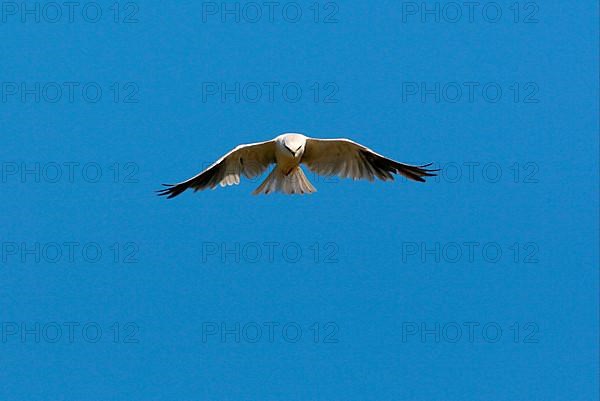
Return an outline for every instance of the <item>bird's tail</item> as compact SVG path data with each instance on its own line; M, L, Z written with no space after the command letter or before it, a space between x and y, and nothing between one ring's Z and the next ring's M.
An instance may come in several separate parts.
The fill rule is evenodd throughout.
M306 176L301 168L297 166L286 175L281 169L275 167L260 186L253 192L254 195L263 194L268 194L274 192L281 192L287 194L307 194L317 192Z

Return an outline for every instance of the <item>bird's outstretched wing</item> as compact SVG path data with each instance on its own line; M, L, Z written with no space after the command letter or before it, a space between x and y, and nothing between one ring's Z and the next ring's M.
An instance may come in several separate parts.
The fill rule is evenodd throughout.
M176 184L162 184L168 188L157 191L158 195L165 196L170 199L180 194L190 187L195 191L202 190L209 188L213 189L218 185L224 186L235 185L239 184L240 178L242 174L248 178L253 178L261 174L267 169L269 165L275 162L275 145L274 141L267 141L258 143L239 145L221 158L205 170L197 175L183 182Z
M320 175L329 176L337 175L342 178L365 179L373 181L375 177L385 181L394 179L393 174L400 174L409 179L425 183L424 177L435 176L438 170L428 169L431 164L416 166L400 163L385 157L360 144L347 139L319 139L307 138L305 150L302 161L310 170Z

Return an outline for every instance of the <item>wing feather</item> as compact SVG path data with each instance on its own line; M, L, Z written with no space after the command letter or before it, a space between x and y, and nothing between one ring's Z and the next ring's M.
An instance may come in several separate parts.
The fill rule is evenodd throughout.
M218 185L222 186L239 185L241 174L248 178L253 178L263 173L271 164L275 162L275 145L274 141L268 141L251 144L239 145L218 160L209 167L197 175L183 182L176 184L162 184L168 188L157 191L159 196L166 196L170 199L180 194L190 188L196 191L208 189L213 189Z
M329 176L335 175L342 178L365 179L372 181L376 178L385 181L394 180L393 174L400 174L414 181L425 182L424 177L436 176L436 170L427 168L432 165L415 166L404 164L385 157L360 144L347 139L318 139L308 138L302 162L312 171L320 175Z

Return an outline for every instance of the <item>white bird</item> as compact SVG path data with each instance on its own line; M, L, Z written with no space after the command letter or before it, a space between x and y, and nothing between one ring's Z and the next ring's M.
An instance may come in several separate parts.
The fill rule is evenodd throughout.
M268 194L274 192L281 192L287 194L301 194L317 192L299 165L304 164L314 173L326 176L336 175L342 178L363 179L373 181L375 177L385 181L394 179L393 174L399 174L414 181L425 182L424 177L436 176L436 170L426 168L432 165L414 166L400 163L379 154L366 147L348 139L320 139L312 138L296 133L286 133L270 141L240 145L235 148L199 174L178 184L162 184L168 188L157 191L160 196L175 197L191 187L194 191L214 188L218 185L223 186L238 185L242 174L248 178L253 178L263 173L272 164L276 164L269 175L252 194Z

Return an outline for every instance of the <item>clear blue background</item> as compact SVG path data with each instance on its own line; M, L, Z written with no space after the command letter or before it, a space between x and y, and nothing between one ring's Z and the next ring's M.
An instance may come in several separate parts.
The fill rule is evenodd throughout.
M335 24L312 23L308 2L300 2L306 15L298 24L286 23L279 13L274 23L221 23L216 16L203 23L201 2L140 2L135 24L113 24L109 2L100 2L106 14L100 23L85 23L77 13L75 23L22 23L10 15L0 26L3 82L98 82L105 91L101 102L22 102L14 97L0 104L2 163L97 163L104 169L101 181L93 185L80 178L52 183L9 176L2 183L2 243L96 242L108 256L110 243L137 243L136 264L114 263L105 255L100 263L35 261L7 255L0 271L0 321L17 323L96 322L105 330L101 342L20 340L17 335L0 344L0 400L590 400L598 397L598 2L540 1L536 24L513 23L509 2L500 2L505 15L499 24L489 24L477 13L475 23L421 23L416 16L402 24L402 2L340 2ZM258 182L166 200L153 195L161 183L186 179L239 143L269 139L285 131L299 131L315 137L349 137L394 158L410 163L498 163L504 176L495 184L481 178L481 168L475 180L378 183L327 182L309 175L320 192L309 197L250 196ZM202 102L202 82L219 82L298 82L307 93L300 102ZM500 102L402 102L402 82L455 82L498 82L506 92ZM277 335L274 342L202 341L202 322L270 322L297 322L305 333L300 342L290 344ZM505 253L500 263L436 260L403 255L402 243L443 244L468 241L499 243ZM434 341L431 337L402 339L403 322L441 323L496 322L503 330L501 341ZM269 242L298 243L306 255L295 265L276 253L274 262L225 261L203 254L203 243L224 243L228 245ZM310 101L307 88L314 82L338 84L337 104ZM112 82L136 82L138 103L113 103L109 87ZM507 88L514 82L538 84L537 103L513 102ZM109 328L114 323L136 322L138 343L113 343ZM536 243L538 264L514 263L508 245ZM316 322L337 324L336 343L313 343L309 327ZM315 263L308 254L311 244L337 243L336 263ZM113 182L109 165L135 163L137 183ZM536 323L536 343L513 342L510 325ZM514 182L510 165L535 163L537 183Z

